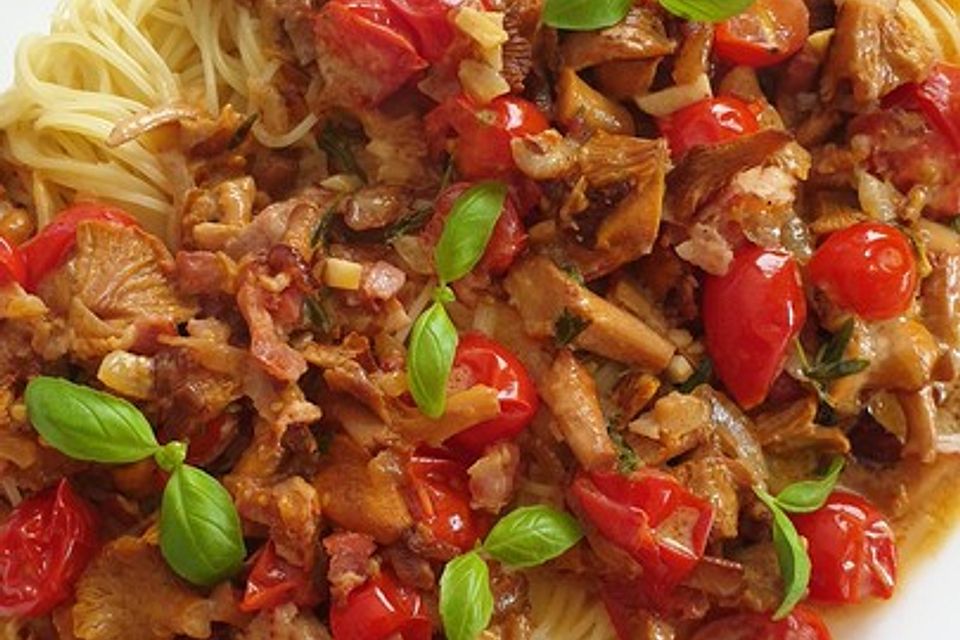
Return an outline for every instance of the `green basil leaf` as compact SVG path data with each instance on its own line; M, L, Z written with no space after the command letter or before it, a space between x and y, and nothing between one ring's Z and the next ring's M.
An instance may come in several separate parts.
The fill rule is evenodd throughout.
M504 206L507 195L507 186L500 182L484 182L469 188L455 201L435 250L435 261L438 275L443 284L452 283L468 274L482 258Z
M803 540L788 517L770 494L760 488L755 488L756 495L770 510L773 515L773 542L784 587L784 598L772 619L780 620L788 616L797 604L805 597L810 580L811 564Z
M706 22L720 22L742 13L753 4L756 0L660 0L660 4L669 12L683 19Z
M494 602L489 579L489 571L486 563L475 550L458 557L447 563L440 579L439 610L447 640L475 640L488 625L492 616Z
M163 494L160 517L160 545L163 556L173 571L194 585L211 586L233 575L242 568L246 553L239 516L229 493L217 480L200 469L185 465L177 468L171 476Z
M526 568L538 566L561 555L576 544L583 536L582 530L575 519L569 514L541 505L518 508L500 520L490 532L483 546L485 551L497 561L514 568Z
M407 374L410 391L417 405L424 414L433 418L439 418L445 412L447 385L458 342L457 331L441 302L436 302L418 318L411 332L407 362Z
M633 4L633 0L547 0L543 11L543 23L554 28L577 31L585 31L601 29L615 25L624 19Z
M122 464L140 461L154 454L159 448L151 426L139 409L126 400L60 378L36 377L27 385L25 396L29 420L45 441L62 453L74 459L109 464Z
M792 484L781 491L776 497L777 504L785 511L791 513L809 513L820 509L825 503L834 489L844 465L844 460L837 456L832 462L826 475L821 479L813 481L805 481Z

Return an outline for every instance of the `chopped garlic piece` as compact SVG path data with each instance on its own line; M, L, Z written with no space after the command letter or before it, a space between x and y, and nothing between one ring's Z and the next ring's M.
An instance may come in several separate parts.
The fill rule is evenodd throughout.
M458 75L465 92L475 101L481 104L487 104L495 98L509 93L510 87L504 78L495 69L484 63L474 60L466 59L461 62Z
M326 260L323 275L323 280L326 285L332 288L355 291L360 288L363 267L360 263L336 258L330 258Z
M655 117L665 117L687 106L712 97L712 90L709 79L705 74L701 74L694 83L673 86L660 91L635 98L636 105L643 111Z
M500 12L479 11L465 6L457 12L454 21L458 28L466 35L479 44L481 49L492 49L506 43L509 37L504 27L504 14Z
M688 360L683 355L677 354L671 360L665 372L667 379L674 384L678 384L687 380L694 374L694 370Z
M150 357L136 355L125 351L118 350L107 354L102 361L97 373L97 377L106 387L125 396L138 399L147 399L151 397L154 384L154 370L153 361Z

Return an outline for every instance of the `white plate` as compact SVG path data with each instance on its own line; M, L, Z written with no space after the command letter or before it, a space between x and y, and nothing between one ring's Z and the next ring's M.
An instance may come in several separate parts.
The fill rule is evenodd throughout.
M831 621L836 640L943 640L960 637L954 622L954 607L960 606L957 595L960 590L960 530L947 544L933 556L925 559L920 567L915 566L893 601L863 611L864 615L844 616L842 620ZM13 57L17 42L21 36L30 33L47 31L50 15L58 0L0 0L5 5L0 11L0 87L7 87L13 76Z

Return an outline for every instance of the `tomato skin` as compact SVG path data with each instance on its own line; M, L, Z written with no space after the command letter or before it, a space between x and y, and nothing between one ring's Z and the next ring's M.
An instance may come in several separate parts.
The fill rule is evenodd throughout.
M128 214L120 209L97 203L82 203L69 208L59 213L55 219L21 247L27 270L26 287L29 291L35 291L40 282L51 272L64 263L75 246L77 228L82 221L102 221L111 222L130 227L139 226L138 222Z
M714 48L721 60L733 65L742 65L757 68L775 65L791 57L803 47L809 35L810 12L803 0L758 0L742 13L717 25Z
M0 236L0 284L4 284L16 282L22 285L27 282L27 269L23 254L19 247L10 243L4 238Z
M302 568L290 564L278 555L273 541L269 540L256 554L251 571L248 577L244 595L239 607L243 612L252 612L263 609L270 609L292 601L299 606L310 607L317 605L322 599L312 583L310 574Z
M462 451L475 458L481 456L486 447L497 442L515 438L531 423L539 407L539 398L535 386L523 364L501 344L479 333L469 333L461 336L454 361L454 371L463 371L473 384L482 384L498 390L501 416L475 426L448 439L445 444L455 450Z
M408 587L399 585L390 574L382 572L350 593L345 604L332 606L330 613L330 623L334 640L386 640L398 634L402 640L429 640L432 636L431 622L419 594Z
M506 273L517 257L527 248L528 236L513 196L508 195L485 252L475 269L496 276ZM438 197L435 207L435 213L421 234L421 238L430 245L436 244L442 234L445 222L458 198L475 184L464 182L452 184Z
M798 265L787 253L767 250L751 245L737 252L727 274L723 276L708 276L704 285L702 311L707 347L719 377L736 401L745 409L753 408L763 401L781 370L790 344L806 322L807 306Z
M797 606L791 614L781 621L775 622L761 614L748 613L732 615L712 622L699 630L694 636L693 640L833 640L829 630L818 614L809 608Z
M809 266L809 275L812 283L823 291L832 302L843 309L851 311L868 320L883 320L902 315L912 303L918 280L917 265L913 247L907 237L895 227L881 223L866 222L856 224L831 234L815 252Z
M324 5L317 13L314 24L315 36L341 71L335 79L349 95L360 104L375 106L393 94L420 72L427 68L428 64L415 48L416 33L382 0L334 0Z
M647 471L626 476L616 473L579 473L571 488L571 492L582 513L604 537L632 555L644 568L645 581L668 590L683 581L703 556L714 518L714 510L710 504L694 495L668 475ZM678 517L689 523L681 540L677 537Z
M929 123L949 139L956 150L960 153L960 66L939 62L933 68L925 81L921 83L909 83L891 92L883 101L883 106L888 108L898 106L905 109L921 111Z
M464 0L383 0L392 9L394 14L400 17L415 34L417 50L427 61L434 63L442 59L449 49L455 38L455 29L449 18L450 11L462 5Z
M836 490L821 509L809 514L794 514L791 518L799 533L807 539L812 568L809 596L823 602L842 604L857 603L869 597L888 599L893 595L896 583L898 556L894 532L890 523L874 506L858 495Z
M434 151L442 152L451 136L457 140L453 156L457 169L461 177L468 180L508 177L516 171L511 149L511 141L516 138L539 133L548 128L549 122L533 103L515 96L500 96L487 105L478 105L463 94L446 100L427 115L425 121L427 137Z
M63 479L59 484L35 495L18 505L0 527L0 616L27 618L43 616L71 596L73 586L97 551L98 547L97 518L93 508L74 492L67 480Z
M695 146L710 146L730 141L744 135L755 133L760 129L757 117L759 110L758 106L733 97L720 97L701 101L688 106L664 118L658 119L658 127L670 146L672 156L676 159L683 156Z
M464 464L441 453L420 448L411 458L407 466L411 489L408 501L410 510L418 524L429 530L435 541L465 552L471 550L491 527L489 515L472 510L468 475Z

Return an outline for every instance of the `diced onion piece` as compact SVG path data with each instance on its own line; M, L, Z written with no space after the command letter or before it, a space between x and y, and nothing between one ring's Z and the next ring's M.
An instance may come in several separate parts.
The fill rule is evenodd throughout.
M154 370L153 361L150 357L136 355L125 351L118 350L107 354L102 361L97 373L97 377L106 387L122 395L137 399L147 399L151 397L154 384Z
M903 198L892 185L874 176L867 171L859 170L856 172L858 196L859 202L864 212L874 219L885 222L892 222L897 218L898 201Z
M922 217L917 222L920 237L925 243L927 251L933 254L937 254L960 255L960 234L947 226Z
M694 374L694 370L685 356L678 354L671 359L665 372L666 376L671 383L678 384L688 380Z
M352 261L335 258L330 258L326 260L323 275L324 284L332 288L354 291L360 289L363 268L361 264Z
M352 193L358 190L363 186L363 182L358 176L351 174L337 174L324 179L319 185L334 192L345 194Z
M683 108L712 97L712 90L709 79L706 75L702 74L693 83L676 86L635 98L636 105L643 111L655 117L665 117Z
M822 59L826 54L835 32L835 30L831 28L832 29L825 29L812 33L808 38L807 43L818 55Z
M504 14L500 12L479 11L469 7L464 7L457 12L454 21L459 30L476 42L483 49L492 49L506 43L510 37L504 28Z
M460 64L458 76L467 95L479 104L487 104L495 98L510 92L510 86L499 72L488 64L465 58Z

